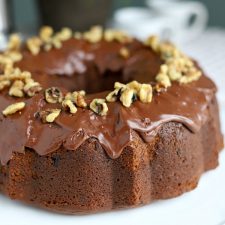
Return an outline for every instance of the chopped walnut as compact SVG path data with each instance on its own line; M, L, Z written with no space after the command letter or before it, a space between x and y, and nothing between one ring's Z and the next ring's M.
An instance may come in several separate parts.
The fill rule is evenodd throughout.
M72 94L73 93L70 92L66 93L66 94L64 98L66 100L71 100L72 102Z
M61 41L65 41L71 38L72 36L72 30L70 28L64 27L66 28L62 28L62 29L57 35L56 33L57 38Z
M61 109L47 109L47 110L39 112L39 114L41 118L43 123L50 123L54 122L56 118L60 115Z
M17 34L13 34L11 35L10 35L8 44L7 49L11 51L18 51L20 49L21 43L21 39L19 35Z
M126 59L130 56L130 52L129 51L126 47L122 47L119 52L119 53L122 57Z
M14 82L9 90L9 95L11 96L18 97L22 97L24 96L23 89L24 85L23 81L19 80L18 80L14 81Z
M114 39L114 30L112 29L108 29L104 31L104 39L109 42L113 41Z
M136 100L137 97L135 91L132 89L126 88L126 89L122 91L120 98L120 100L125 107L130 107L132 103Z
M11 52L5 52L6 57L7 57L11 60L13 61L11 62L17 62L21 60L22 58L22 54L19 52L13 51L9 51Z
M37 55L40 51L40 49L42 44L42 40L40 38L36 37L32 37L33 38L29 38L27 41L27 47L29 50L33 55Z
M139 97L141 102L146 103L150 103L152 100L152 86L149 84L142 84L139 92Z
M189 71L186 75L181 77L179 80L180 83L182 84L186 84L197 80L201 77L202 73L202 72L196 69L193 69Z
M117 89L122 89L120 88L125 89L127 86L126 85L119 82L115 82L114 84L114 88Z
M84 98L85 94L86 95L85 91L81 90L83 91L77 91L73 92L71 96L73 98L71 99L76 105L77 106L82 108L86 108L87 106L87 104Z
M11 65L13 65L13 63L12 59L7 56L0 54L0 64L4 66Z
M105 99L93 99L91 103L90 104L90 109L96 113L97 114L101 116L103 116L107 115L108 109L108 107L105 101Z
M171 82L167 74L161 73L159 73L156 77L156 81L157 81L163 86L166 88L171 86Z
M27 71L23 71L22 73L21 71L20 78L21 80L25 80L26 79L31 78L31 73ZM16 70L16 69L15 68L15 70ZM15 72L15 74L16 74L16 73Z
M55 35L52 39L52 45L56 48L58 49L62 47L62 43L60 39L56 36Z
M12 64L7 64L4 69L4 74L5 76L9 75L13 73L14 69Z
M103 34L103 30L101 26L95 26L91 28L90 31L85 32L83 35L84 39L92 43L95 43L99 42L102 38Z
M122 89L118 88L108 94L106 97L106 100L109 102L113 102L117 101L118 98L121 90Z
M158 93L160 93L166 91L166 89L162 84L158 83L154 86L153 85L153 90Z
M126 86L131 89L132 89L137 93L140 91L141 85L140 83L136 81L131 81L133 82L129 82Z
M121 43L124 43L129 42L133 39L125 33L121 31L118 30L108 29L106 31L105 29L104 35L104 39L109 42L113 41L117 41Z
M153 50L157 52L158 51L159 43L160 45L159 38L156 36L150 36L146 41L145 43L146 45L151 47Z
M13 104L12 104L7 107L2 111L3 115L7 116L15 113L21 110L25 107L25 103L23 102L18 102Z
M12 83L8 80L2 80L4 81L0 81L0 90L4 90L3 89L10 86L11 84Z
M31 79L27 79L26 82L26 83L23 89L26 94L30 97L31 97L40 92L42 89L41 85L37 82L35 82Z
M63 95L60 89L56 87L52 87L45 90L45 98L48 103L58 103L62 102L63 98Z
M161 54L162 59L166 60L172 57L180 57L180 52L175 46L170 43L166 42L164 42L159 45L159 50Z
M54 31L53 30L50 26L45 26L41 28L40 31L39 35L42 41L46 43L48 43L50 41Z
M74 38L77 39L81 39L82 37L82 33L80 32L75 32L74 34Z
M162 66L161 64L160 71L157 75L156 77L156 81L160 83L160 84L166 88L171 86L171 82L169 76L168 77L168 72L169 68L168 67L166 64L163 64Z
M175 67L169 67L168 72L168 77L169 77L171 81L175 81L181 78L182 74L182 73L178 71Z
M77 111L77 109L73 102L69 99L65 99L64 101L63 99L62 105L64 109L69 109L70 113L75 114Z
M30 78L31 78L31 73L26 71L20 72L22 71L18 68L16 68L10 69L10 67L6 68L9 70L5 71L6 72L5 75L0 76L0 82L4 80L14 81L15 80L24 80Z
M125 107L130 107L133 102L137 99L137 95L141 101L145 103L151 102L152 98L152 86L149 84L140 84L140 83L136 81L132 81L127 84L126 85L119 82L115 82L115 85L114 83L115 90L111 92L106 96L106 100L109 102L114 102L119 98L122 103Z

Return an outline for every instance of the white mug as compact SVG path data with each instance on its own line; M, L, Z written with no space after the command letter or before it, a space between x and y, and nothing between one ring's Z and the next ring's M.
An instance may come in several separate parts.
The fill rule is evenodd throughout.
M147 4L150 8L138 7L128 7L117 10L114 16L113 22L113 26L117 28L122 29L141 39L145 39L147 37L152 34L156 34L160 36L165 39L171 39L176 42L184 42L192 39L201 33L205 28L207 24L208 13L205 7L201 3L188 1L189 2L181 2L174 0L148 0ZM194 16L195 17L194 21L190 25L189 23L190 19Z
M167 0L146 0L146 4L160 15L170 18L170 23L171 32L173 32L177 40L181 40L185 41L190 40L196 37L206 28L208 20L208 13L207 9L204 4L199 2L189 1Z

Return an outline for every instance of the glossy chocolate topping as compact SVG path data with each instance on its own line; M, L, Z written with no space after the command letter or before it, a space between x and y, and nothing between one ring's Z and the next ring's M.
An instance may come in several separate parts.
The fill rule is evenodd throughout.
M61 113L54 123L48 124L42 123L37 112L45 109L54 108L61 108L61 106L56 104L50 104L45 101L43 93L40 93L32 98L21 99L26 102L26 107L22 112L6 117L0 114L0 156L1 164L4 165L10 160L13 152L23 152L25 147L33 149L40 155L44 155L56 150L62 146L66 149L75 150L87 139L91 137L97 138L108 154L112 158L118 158L124 147L128 145L132 140L131 130L135 130L147 142L151 141L156 134L159 127L163 124L170 121L175 121L183 124L192 132L197 132L206 121L208 114L208 106L216 90L214 83L204 75L199 80L186 85L182 85L175 83L166 91L154 95L152 102L147 104L136 101L129 109L122 106L120 102L108 103L109 110L107 116L99 116L87 109L83 109L79 108L77 113L72 115L66 112ZM95 44L91 44L82 40L71 39L63 44L62 48L58 50L54 49L49 52L42 52L35 56L24 50L23 55L23 60L16 65L22 69L30 71L36 80L40 82L43 87L58 86L64 88L64 90L79 90L84 89L89 93L95 93L87 95L87 101L90 101L94 98L107 96L108 90L112 90L115 81L120 81L127 82L131 80L136 80L140 82L149 82L153 80L159 69L161 62L160 57L154 53L151 49L145 46L136 40L128 44L122 44L115 42L108 43L103 41ZM0 94L0 108L1 112L8 105L22 100L7 95L7 89ZM123 58L119 53L120 48L125 45L129 49L130 55L128 59Z

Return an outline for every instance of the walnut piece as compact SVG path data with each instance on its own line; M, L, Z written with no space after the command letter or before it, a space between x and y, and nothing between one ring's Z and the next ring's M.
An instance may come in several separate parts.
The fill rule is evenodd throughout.
M41 117L43 123L50 123L54 122L56 118L60 115L61 109L47 109L47 110L39 112L39 116Z
M65 99L64 101L63 99L62 105L64 109L69 109L69 110L71 114L75 114L77 111L77 109L73 102L69 99Z
M11 51L9 52L5 52L5 56L9 58L12 62L17 62L21 60L22 58L22 54L19 52L15 51Z
M189 71L186 75L181 77L179 80L180 83L182 84L186 84L197 80L201 77L202 73L202 72L198 70L193 68L193 69Z
M4 81L0 81L0 90L4 90L3 89L10 86L11 84L12 83L8 80L2 80Z
M105 101L105 99L93 99L91 103L90 104L90 109L96 113L97 114L101 116L103 116L107 115L108 109L108 107Z
M107 102L113 102L117 101L118 98L120 94L121 89L119 88L116 89L108 94L106 97Z
M52 45L56 48L58 49L62 47L62 43L60 39L56 36L54 36L51 41Z
M40 30L39 35L42 41L46 43L47 41L47 44L50 40L53 34L53 29L49 26L43 26Z
M126 87L126 85L122 83L118 82L115 82L114 84L114 88L117 89L122 89L120 88L125 89Z
M156 79L157 82L166 88L171 86L171 82L169 77L168 74L168 66L166 64L162 64L164 65L161 65L160 70L161 71L157 74Z
M8 63L8 65L6 68L5 66L4 75L0 76L0 82L3 81L7 80L11 81L18 80L23 80L31 78L31 73L27 71L20 72L22 71L18 68L14 68L10 65Z
M151 36L146 40L145 44L150 47L155 51L157 52L158 51L159 43L160 45L159 38L156 36Z
M120 100L125 107L130 107L131 105L137 98L135 91L132 89L126 88L126 89L122 91L122 93L120 97Z
M148 103L151 102L153 93L152 86L149 84L142 84L136 81L132 81L127 84L126 85L119 82L115 82L114 87L115 89L106 96L106 100L109 102L114 102L119 98L122 104L126 107L130 107L133 102L139 97L140 101L144 103Z
M2 111L3 115L7 116L15 113L21 110L25 107L25 103L23 102L18 102L13 104L12 104L7 107Z
M142 84L139 92L139 97L141 102L146 103L150 103L152 100L152 86L149 84Z
M164 60L164 64L160 66L160 70L156 77L156 80L160 86L164 86L166 88L170 86L171 86L171 81L176 81L182 84L186 84L199 79L202 74L202 73L196 66L193 61L172 44L168 42L160 42L157 37L150 37L146 42L147 45L151 46L153 50L160 54L161 58Z
M18 97L22 97L24 96L23 89L24 85L23 81L19 80L15 80L12 85L10 89L9 90L9 95L11 96Z
M72 30L69 28L66 27L62 28L60 32L57 34L56 33L57 38L61 41L65 41L71 38L72 36Z
M23 89L26 94L30 97L31 97L40 92L42 89L41 85L37 82L33 81L33 79L28 79L27 78L26 83Z
M109 42L116 41L121 42L119 43L124 43L129 42L133 39L125 33L125 32L117 30L112 29L108 29L104 31L104 39Z
M28 39L26 45L27 43L27 47L29 50L33 55L37 55L40 51L41 46L42 44L42 40L38 37L33 37Z
M89 30L91 31L84 32L83 36L85 40L89 41L91 43L96 43L100 41L102 39L103 35L103 28L100 26L94 26Z
M167 74L161 73L159 73L156 77L156 81L160 83L159 84L166 88L170 87L171 86L171 82Z
M119 52L119 53L122 57L126 59L129 58L130 54L129 50L125 47L122 47Z
M132 89L137 93L140 91L141 85L139 82L135 81L130 81L132 82L129 82L126 86L131 89Z
M18 51L20 49L21 43L21 39L19 35L17 34L11 34L9 38L9 43L8 41L7 49L11 51Z
M56 87L52 87L45 90L45 100L49 103L61 103L63 99L63 95L60 89Z
M82 91L76 91L72 93L71 98L72 96L72 100L76 105L77 106L82 108L86 108L87 106L87 104L84 98L85 94L86 95L85 91L81 90Z

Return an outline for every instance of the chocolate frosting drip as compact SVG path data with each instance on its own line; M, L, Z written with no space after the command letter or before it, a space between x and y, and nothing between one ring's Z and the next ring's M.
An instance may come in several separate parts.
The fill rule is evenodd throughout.
M115 158L119 157L122 151L132 140L132 135L131 130L135 130L147 142L151 141L156 134L158 129L161 125L170 121L175 121L183 124L192 132L197 132L205 122L207 120L208 112L207 108L216 90L214 83L204 75L199 80L187 85L181 85L174 83L167 91L154 95L152 103L146 104L137 101L129 108L123 107L120 102L108 103L109 110L107 116L102 117L89 110L79 108L77 113L73 115L63 111L53 124L43 124L37 116L37 112L48 108L57 108L61 105L53 104L48 104L44 99L43 93L40 93L32 98L21 99L26 102L26 107L22 112L6 117L0 114L0 156L1 164L4 165L10 160L13 152L23 152L25 147L33 149L40 155L44 155L56 150L62 146L66 149L75 150L87 139L91 137L97 138L108 154L111 158ZM97 83L100 79L108 81L107 88L115 82L118 78L115 72L119 74L121 80L128 80L135 79L139 81L144 82L153 80L159 68L161 61L155 53L137 41L125 45L131 51L131 56L126 60L117 54L123 44L102 42L95 44L90 44L84 41L78 41L73 39L64 43L63 47L58 50L53 50L47 53L42 52L37 56L32 56L26 51L23 52L25 58L17 65L22 69L30 70L41 84L46 87L51 86L55 82L67 89L83 89L83 87L88 87L89 82L88 77L95 78ZM9 97L6 89L0 96L0 111L10 104L15 103L15 98ZM89 102L94 98L105 97L108 91L95 94L87 95L87 101ZM91 92L96 89L101 90L101 86L97 84L96 87L87 90ZM110 77L107 71L112 72ZM110 78L115 75L114 79Z

